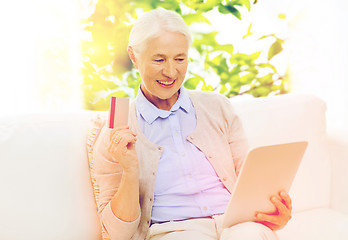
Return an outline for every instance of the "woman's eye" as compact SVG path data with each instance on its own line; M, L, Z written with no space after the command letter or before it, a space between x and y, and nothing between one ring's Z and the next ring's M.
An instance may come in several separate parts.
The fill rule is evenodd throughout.
M159 63L164 61L164 59L155 59L154 61Z
M184 58L177 58L176 60L179 62L181 62L185 60Z

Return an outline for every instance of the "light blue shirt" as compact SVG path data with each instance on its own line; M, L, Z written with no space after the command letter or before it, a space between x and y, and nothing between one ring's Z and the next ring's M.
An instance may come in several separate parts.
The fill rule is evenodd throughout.
M188 136L192 133L196 126L196 113L189 96L185 89L181 86L179 98L169 111L159 109L147 100L140 89L139 90L135 101L136 107L137 118L144 135L152 142L163 147L164 149L159 162L154 189L154 200L151 217L152 222L164 222L174 220L181 220L196 217L210 216L215 214L219 214L224 212L229 200L230 194L220 180L211 164L204 154L195 146L187 140Z

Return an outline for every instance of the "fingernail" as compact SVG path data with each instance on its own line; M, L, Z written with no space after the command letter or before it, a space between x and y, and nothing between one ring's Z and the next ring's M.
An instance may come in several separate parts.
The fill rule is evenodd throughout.
M276 197L272 197L271 199L274 203L276 201Z

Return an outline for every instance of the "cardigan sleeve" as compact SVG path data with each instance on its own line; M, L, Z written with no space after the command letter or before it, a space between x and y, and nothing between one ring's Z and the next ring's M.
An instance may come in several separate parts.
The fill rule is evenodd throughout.
M140 221L140 216L135 220L131 222L125 222L118 218L113 212L110 204L111 200L119 188L122 176L122 168L120 164L113 160L111 154L106 150L109 143L109 130L104 126L95 142L95 145L93 151L93 175L98 192L96 199L98 211L98 213L102 227L104 239L119 240L129 240L135 233Z

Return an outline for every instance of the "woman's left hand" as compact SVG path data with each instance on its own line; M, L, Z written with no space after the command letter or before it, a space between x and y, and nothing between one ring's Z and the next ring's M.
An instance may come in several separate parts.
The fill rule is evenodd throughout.
M271 197L271 201L277 209L274 213L270 214L264 213L256 213L256 222L260 223L268 227L273 230L273 231L282 229L288 222L291 218L292 207L291 200L290 196L285 192L281 191L278 196L273 196Z

